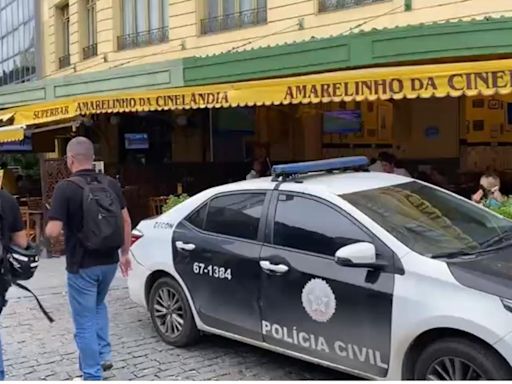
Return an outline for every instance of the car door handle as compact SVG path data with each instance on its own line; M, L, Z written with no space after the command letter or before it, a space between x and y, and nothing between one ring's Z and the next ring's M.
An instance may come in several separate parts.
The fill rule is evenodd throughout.
M260 266L264 271L277 273L281 274L287 272L289 269L289 267L283 264L273 264L268 261L264 260L263 260L259 262Z
M184 251L192 251L196 248L195 244L189 243L185 243L181 241L177 241L175 244L178 249Z

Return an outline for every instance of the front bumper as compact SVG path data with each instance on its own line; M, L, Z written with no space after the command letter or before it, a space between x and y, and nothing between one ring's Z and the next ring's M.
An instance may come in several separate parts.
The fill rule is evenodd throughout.
M151 271L142 265L138 263L132 254L132 269L128 276L127 282L129 293L130 298L135 302L143 307L147 308L147 305L145 295L145 287L147 279Z

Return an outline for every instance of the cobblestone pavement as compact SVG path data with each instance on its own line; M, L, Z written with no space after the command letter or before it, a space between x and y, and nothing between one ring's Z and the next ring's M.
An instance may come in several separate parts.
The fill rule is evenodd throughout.
M111 320L111 335L113 347L115 368L106 378L113 380L157 380L161 379L204 380L288 380L308 379L315 380L354 379L346 375L257 348L214 336L205 336L198 345L184 349L177 349L167 345L160 340L154 331L148 314L129 299L127 290L124 284L116 283L108 297ZM62 287L53 287L39 296L57 322L49 324L43 316L32 298L22 295L11 299L7 308L2 317L2 337L8 380L67 380L79 375L67 299Z

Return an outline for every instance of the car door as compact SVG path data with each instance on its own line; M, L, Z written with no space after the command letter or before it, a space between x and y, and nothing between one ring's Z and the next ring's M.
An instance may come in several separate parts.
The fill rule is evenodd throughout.
M261 250L264 223L261 219L268 206L270 195L265 191L251 191L217 195L194 211L184 220L178 224L173 234L173 257L175 268L187 286L200 319L206 326L256 340L261 340L260 324L261 314L258 306L260 270L258 263Z
M262 271L262 333L266 343L340 366L384 378L387 372L390 352L391 323L394 276L392 271L378 271L365 268L352 268L339 266L334 260L335 252L343 246L358 242L372 242L377 248L378 258L389 260L393 265L393 254L389 249L374 238L339 208L325 201L306 195L284 192L274 192L269 214L269 227L260 259Z

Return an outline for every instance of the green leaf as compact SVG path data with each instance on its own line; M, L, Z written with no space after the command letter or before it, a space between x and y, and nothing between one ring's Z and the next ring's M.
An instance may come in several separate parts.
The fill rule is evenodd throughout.
M186 194L182 194L178 196L173 195L169 196L169 197L167 201L163 208L162 207L163 212L166 212L188 199L190 197Z

